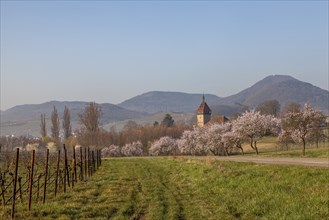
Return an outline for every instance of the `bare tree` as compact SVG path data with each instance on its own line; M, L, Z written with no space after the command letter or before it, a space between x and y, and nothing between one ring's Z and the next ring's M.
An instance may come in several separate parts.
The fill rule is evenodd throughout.
M315 118L311 126L312 128L310 134L310 141L314 143L315 143L317 148L319 147L319 142L324 142L326 139L326 135L324 134L325 120L326 117L321 113L320 114L317 118Z
M295 112L293 113L301 112L301 105L295 102L289 102L291 103L287 103L283 108L283 114L285 114L289 112Z
M79 119L79 122L84 126L87 131L92 132L96 132L99 130L100 124L100 118L102 114L101 106L94 102L90 102L86 107L82 113L78 115Z
M258 105L258 108L257 106L256 111L259 111L261 114L266 115L271 115L275 116L275 117L279 115L280 111L280 103L276 100L267 100Z
M134 121L132 120L130 120L124 125L123 130L126 131L130 131L138 128L138 124Z
M46 125L45 114L41 114L40 130L41 137L43 138L47 136Z
M88 139L88 144L91 145L97 146L98 144L98 139L100 135L101 131L100 130L100 120L102 113L101 106L94 102L90 102L85 108L83 112L82 113L78 115L79 119L79 121L83 127L83 128L80 132L80 137L84 137L84 139Z
M59 137L60 125L58 112L55 106L53 106L53 111L51 115L51 120L52 124L51 129L51 136L56 143L60 142L59 141Z
M72 131L71 120L70 111L66 105L64 109L64 110L62 126L64 131L64 138L67 139L72 135Z

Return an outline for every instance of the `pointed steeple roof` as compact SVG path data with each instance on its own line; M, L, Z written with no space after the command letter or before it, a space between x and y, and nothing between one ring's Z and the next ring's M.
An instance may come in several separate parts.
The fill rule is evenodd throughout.
M205 97L203 94L202 101L202 102L198 108L197 111L198 114L211 114L211 110L210 108L205 101Z

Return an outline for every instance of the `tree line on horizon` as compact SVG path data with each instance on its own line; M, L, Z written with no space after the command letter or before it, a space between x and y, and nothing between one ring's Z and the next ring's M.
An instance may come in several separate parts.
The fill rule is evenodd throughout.
M114 127L107 131L101 127L102 108L97 103L93 102L88 103L82 113L78 114L79 122L81 126L73 132L71 122L70 110L65 106L61 125L58 112L54 105L51 115L51 132L49 137L46 128L45 114L41 114L40 121L40 139L33 138L32 140L26 137L19 137L16 144L11 143L11 146L16 145L24 146L27 144L36 143L40 146L45 146L52 142L54 147L58 148L63 144L88 146L96 148L115 148L116 154L108 153L113 156L133 156L135 151L128 148L134 148L138 155L159 155L186 154L205 155L209 154L218 155L227 155L231 152L239 150L243 152L242 143L249 142L251 148L258 154L257 141L262 137L268 135L276 135L278 138L278 142L287 146L292 143L298 142L302 143L303 154L305 154L305 147L307 142L311 141L318 144L328 138L323 132L321 128L325 123L325 117L321 112L317 111L309 105L305 105L303 110L298 103L289 103L283 107L282 112L280 104L277 100L269 100L260 104L253 110L246 110L244 113L233 116L229 122L224 124L219 124L216 120L216 115L205 128L198 128L189 124L175 122L170 114L166 114L161 123L156 121L151 125L139 125L133 121L128 121L122 130L118 132ZM9 139L1 136L1 142L3 146L8 145ZM254 133L246 133L251 126ZM61 126L64 132L61 138L60 134ZM195 151L185 151L195 147ZM168 143L178 147L172 148ZM177 140L180 140L180 149ZM131 153L123 154L121 151ZM161 145L161 141L166 142ZM207 150L204 146L208 146Z

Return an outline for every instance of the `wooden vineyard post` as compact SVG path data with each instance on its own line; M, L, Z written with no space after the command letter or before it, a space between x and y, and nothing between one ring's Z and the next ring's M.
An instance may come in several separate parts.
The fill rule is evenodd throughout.
M19 194L20 202L23 203L23 199L22 188L22 184L21 183L22 177L18 177L19 189L18 188Z
M75 161L73 155L72 157L72 168L71 172L72 174L71 178L72 182L71 185L72 183L72 188L74 188L74 180L75 182L74 173L74 169L75 171L74 167Z
M63 190L65 194L66 192L66 172L67 168L66 170L67 166L67 153L66 149L65 144L63 144L64 150L64 166L63 170L64 172L63 179L64 177L63 186Z
M19 156L19 148L17 148L16 153L16 161L15 165L14 182L13 189L12 204L11 215L11 219L14 219L15 211L15 205L16 191L16 187L18 174L18 170Z
M59 183L62 184L62 188L64 184L63 172L63 169L60 169L59 172ZM58 189L60 189L60 185L59 184Z
M98 168L98 149L96 149L95 154L95 172Z
M55 183L55 187L54 192L56 198L58 183L59 171L60 157L60 150L58 150L57 164L56 169Z
M40 173L38 177L37 188L37 196L36 200L38 201L39 200L40 190L40 180L42 176Z
M83 179L83 154L82 147L80 147L80 176L81 182Z
M93 168L94 174L97 169L97 165L96 161L97 153L96 154L97 150L96 151L94 150L92 154L93 159L92 157L93 162L94 166L93 164Z
M98 167L100 167L100 158L101 150L99 148L98 153L98 158L97 159L98 163Z
M46 154L46 159L45 174L44 189L43 199L43 203L45 203L46 198L47 182L48 174L48 170L49 154L49 150L47 147Z
M33 185L34 166L35 156L35 150L32 151L31 165L29 186L29 196L28 205L28 209L31 210L32 193Z
M98 166L101 166L101 150L98 150Z
M84 175L86 179L87 177L87 148L84 148L84 169L85 175Z
M95 170L95 164L94 153L94 149L92 152L92 174L94 174Z
M93 174L93 166L92 157L93 151L89 151L89 156L90 160L89 158L90 162L89 164L90 172L90 176L94 175Z
M87 153L87 162L88 176L88 177L92 176L90 174L90 150L88 146Z
M73 166L74 170L73 168L74 173L74 181L77 182L77 176L76 163L76 159L75 146L73 146L73 160L74 160L72 168ZM73 176L72 177L73 179Z
M64 149L65 153L64 151L65 155L64 153L65 157L65 165L64 167L66 175L67 183L67 184L70 188L70 175L68 165L67 154L67 150L64 144Z
M5 181L3 178L1 181L1 191L2 199L3 203L2 201L3 208L5 205L5 201L6 203L5 198L5 191L4 187Z
M99 166L103 165L102 164L102 150L99 150Z
M96 171L99 167L99 163L98 159L99 155L99 151L97 148L96 153Z

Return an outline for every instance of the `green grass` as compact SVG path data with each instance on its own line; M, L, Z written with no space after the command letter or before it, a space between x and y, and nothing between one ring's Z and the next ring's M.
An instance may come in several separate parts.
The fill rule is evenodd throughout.
M265 137L256 143L259 151L259 156L270 157L295 157L318 158L329 158L329 142L320 142L319 147L318 149L315 144L307 144L305 156L302 155L302 144L290 144L288 149L284 146L278 144L276 137ZM244 156L256 156L255 152L247 143L243 143L244 152L245 152Z
M301 149L297 150L290 150L286 151L280 150L281 151L276 151L268 152L270 151L265 152L261 152L258 156L271 157L295 157L314 158L328 158L329 156L329 148L315 148L307 149L306 147L306 152L304 157L302 154L302 153ZM248 153L245 155L251 155L255 156L255 154L253 153Z
M202 161L179 157L175 158L124 158L104 160L102 166L91 179L80 183L66 194L61 194L56 198L50 196L47 204L34 205L30 211L18 204L16 218L21 219L151 219L288 219L327 219L329 215L328 169L322 168L311 168L296 166L272 165L262 165L250 163L243 163L212 161L206 158Z

